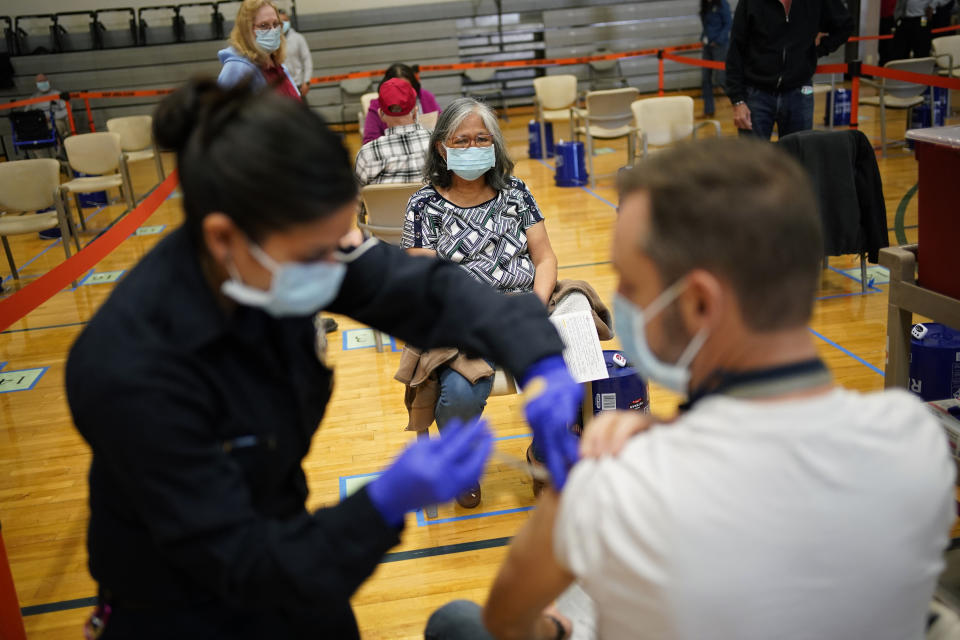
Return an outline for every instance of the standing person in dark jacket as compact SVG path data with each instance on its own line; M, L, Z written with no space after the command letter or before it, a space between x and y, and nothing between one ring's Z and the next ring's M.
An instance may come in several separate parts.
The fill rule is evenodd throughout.
M719 61L726 61L729 43L731 20L731 13L727 0L701 0L700 16L702 24L702 33L701 38L703 45L702 56L704 60ZM705 117L713 116L715 111L713 91L714 83L714 76L716 76L716 84L722 87L725 83L725 71L706 68L702 68L702 95Z
M726 92L734 106L734 124L742 134L752 134L769 140L776 123L779 138L794 132L812 128L814 100L812 82L818 58L833 52L849 38L854 28L853 20L841 0L802 0L795 3L791 0L740 0L735 11L726 68Z
M301 465L332 393L333 374L315 355L312 316L321 308L343 313L423 347L453 346L494 359L541 392L527 403L527 419L538 434L547 433L548 455L567 456L577 442L569 431L582 393L563 365L561 341L536 296L502 297L449 263L404 255L400 250L371 240L349 250L343 242L354 221L357 191L346 150L321 119L301 103L241 86L227 89L199 80L164 100L155 117L155 137L162 146L176 149L186 222L141 260L103 305L72 347L66 370L67 393L76 426L93 450L90 477L89 565L99 587L99 605L87 631L101 638L167 639L358 638L358 630L348 599L400 537L406 512L450 499L478 480L491 446L491 434L481 420L453 426L441 439L418 442L407 449L374 481L338 505L310 512L306 509L307 483Z
M897 0L894 12L894 18L896 24L892 46L894 59L919 58L929 56L932 42L931 23L935 14L936 0Z

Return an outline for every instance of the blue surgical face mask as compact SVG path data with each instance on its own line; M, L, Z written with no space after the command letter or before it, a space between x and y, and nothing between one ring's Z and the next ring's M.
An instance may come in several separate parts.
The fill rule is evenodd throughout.
M474 180L482 176L496 165L496 158L494 144L486 147L473 146L465 148L453 148L445 146L447 168L465 180Z
M255 39L259 48L268 53L272 53L278 49L283 41L283 31L281 27L265 30L255 30Z
M283 21L283 22L282 30L285 35L290 31L291 25L290 21Z
M42 81L36 83L37 89L42 92L46 92L50 90L50 85L49 81Z
M272 273L271 287L266 291L244 284L233 263L229 261L227 268L231 278L223 283L221 289L224 294L242 305L260 308L275 317L308 316L322 309L334 299L338 293L346 272L346 265L340 262L279 263L269 256L259 246L251 245L251 253L258 262Z
M640 376L657 383L679 394L685 394L689 392L690 371L689 367L707 339L709 331L704 327L694 336L677 361L672 364L662 362L654 355L647 342L645 328L647 323L675 300L686 286L686 280L680 280L669 287L644 309L639 308L620 294L616 294L614 300L614 315L616 330L625 354L630 364Z

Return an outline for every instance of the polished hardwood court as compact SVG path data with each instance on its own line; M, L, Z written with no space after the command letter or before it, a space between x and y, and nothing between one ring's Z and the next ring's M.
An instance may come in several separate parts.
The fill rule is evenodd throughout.
M27 607L26 625L30 638L77 638L90 607L83 599L95 596L95 586L86 569L87 477L89 450L72 426L63 385L64 365L70 345L113 288L111 283L84 285L60 292L0 335L0 373L46 367L33 389L0 394L0 521L22 607ZM477 510L465 510L456 505L441 505L437 523L409 515L402 543L353 598L363 637L374 639L419 638L429 613L452 598L482 599L506 550L503 541L517 530L534 504L529 476L494 462L483 481L483 502ZM336 370L335 394L304 465L311 489L310 508L336 503L347 478L375 472L389 463L413 434L403 431L406 421L401 385L392 378L399 362L399 351L376 352L373 348L344 349L343 331L365 328L349 318L336 317L340 329L329 337L328 361ZM555 187L551 162L527 159L526 138L530 110L517 109L503 125L518 176L527 183L543 211L562 277L589 281L610 304L618 281L609 261L610 235L616 216L612 178L602 179L596 189ZM811 328L820 352L841 385L865 392L883 388L887 287L879 281L864 295L857 280L842 272L859 266L854 256L833 257L823 275ZM183 218L177 191L146 222L157 234L131 236L94 268L97 273L128 270ZM521 459L530 441L522 416L522 396L491 397L486 413L496 433L498 449ZM879 161L891 229L904 196L917 181L917 165L911 152L898 148ZM63 260L61 248L31 235L10 238L25 285ZM600 141L595 163L599 173L610 173L626 161L624 141ZM122 204L83 211L89 219L88 241L122 213ZM650 400L654 414L673 414L679 398L653 385ZM879 143L878 114L871 108L861 108L861 129ZM144 194L156 177L147 162L133 171L136 191ZM905 203L904 232L908 241L916 241L916 200ZM724 135L735 135L729 103L717 100ZM903 138L903 111L890 116L890 136ZM359 136L351 132L346 141L353 153L359 148ZM465 520L456 517L504 512ZM54 605L51 612L37 612L42 605ZM474 542L470 547L437 548ZM7 278L7 289L20 286ZM818 114L822 114L822 97L818 97ZM616 348L616 339L604 347Z

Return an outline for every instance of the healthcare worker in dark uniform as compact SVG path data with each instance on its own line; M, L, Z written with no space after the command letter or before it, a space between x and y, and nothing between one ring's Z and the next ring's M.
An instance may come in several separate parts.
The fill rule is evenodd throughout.
M306 509L307 485L301 466L331 395L333 375L316 357L313 315L320 309L346 314L424 348L452 346L495 360L536 393L526 408L528 422L547 444L548 463L559 486L576 456L576 442L569 429L582 394L561 360L562 343L535 295L506 297L477 282L452 263L406 256L399 249L370 240L350 249L341 243L353 224L358 196L347 152L322 119L297 102L240 87L224 90L211 80L198 80L164 100L155 117L156 140L177 153L186 221L140 261L98 311L72 348L65 373L68 398L77 428L91 446L89 564L99 588L99 604L86 632L102 638L260 638L357 638L359 632L348 600L399 538L406 512L446 501L477 482L491 447L491 432L481 420L459 425L441 438L413 443L374 481L337 505L311 512Z

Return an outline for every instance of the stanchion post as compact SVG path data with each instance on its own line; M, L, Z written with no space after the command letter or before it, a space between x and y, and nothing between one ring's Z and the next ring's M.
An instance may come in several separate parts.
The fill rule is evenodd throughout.
M26 640L26 634L20 610L19 601L16 592L3 540L0 533L0 640Z
M96 132L95 126L92 115L89 98L84 97L84 101L85 105L86 113L88 120L88 124L91 132Z
M658 64L658 95L663 97L664 93L664 57L663 59L664 50L659 48L657 52Z
M848 63L848 72L851 76L851 98L850 120L849 127L852 129L858 129L858 111L860 84L862 61L856 60Z
M68 98L66 101L67 112L69 125L70 129L72 135L76 135L77 132L75 120L73 113L71 100Z

